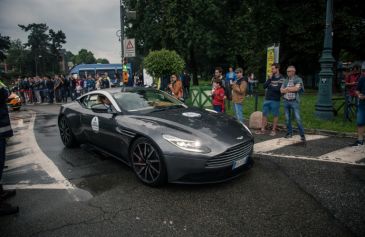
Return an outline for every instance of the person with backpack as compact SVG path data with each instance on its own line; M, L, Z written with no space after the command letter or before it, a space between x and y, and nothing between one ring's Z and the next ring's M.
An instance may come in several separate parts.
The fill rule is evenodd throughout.
M294 66L289 66L287 69L287 73L288 77L284 81L282 85L280 90L283 95L284 103L284 107L286 123L287 131L285 138L291 138L293 133L291 121L291 113L293 109L295 118L298 128L301 139L302 142L306 142L304 131L300 115L300 94L304 92L304 87L302 79L296 75L296 70Z

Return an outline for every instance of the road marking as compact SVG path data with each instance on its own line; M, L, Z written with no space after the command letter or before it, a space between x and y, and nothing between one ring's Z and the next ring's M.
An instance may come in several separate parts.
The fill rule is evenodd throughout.
M330 159L333 160L333 159L339 162L341 161L347 163L358 164L357 162L360 160L365 159L365 146L359 146L355 147L347 147L322 155L318 158L322 160Z
M20 181L16 184L3 185L7 188L26 189L62 189L67 190L76 201L80 201L80 198L75 194L82 192L75 189L78 189L65 178L54 163L45 155L39 147L35 137L34 128L35 119L36 115L35 112L30 111L31 117L29 123L24 126L23 120L21 119L14 123L14 128L26 128L22 133L18 133L12 139L16 141L21 141L21 143L10 146L6 153L16 153L16 151L25 151L25 154L20 157L6 161L8 168L4 171L9 174L21 172L21 168L26 166L27 168L31 167L35 171L43 170L48 176L54 183L35 184L31 182L31 180ZM92 195L83 193L84 197Z
M263 153L282 148L286 146L291 145L298 143L300 143L300 135L296 135L289 139L283 138L278 138L265 141L257 143L254 144L254 152L259 154ZM319 135L306 135L306 140L308 141L322 139L327 138L327 136Z
M272 152L273 151L282 148L286 146L295 144L300 143L300 136L294 136L290 139L281 138L273 139L257 143L254 146L254 154L262 155L266 156L275 157L279 157L293 159L301 159L321 161L343 163L356 165L365 166L365 162L359 162L360 160L365 159L365 146L351 147L347 147L330 152L317 157L309 157L298 155L277 154ZM307 141L322 139L328 138L327 136L317 135L306 135Z

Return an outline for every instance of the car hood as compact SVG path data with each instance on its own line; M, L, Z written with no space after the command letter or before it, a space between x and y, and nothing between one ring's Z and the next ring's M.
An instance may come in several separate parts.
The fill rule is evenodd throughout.
M143 120L146 122L151 122L159 124L161 126L170 128L178 132L192 134L200 138L204 138L207 140L213 139L230 145L253 139L252 138L252 134L243 127L241 123L237 122L234 118L223 113L216 113L197 108L178 108L150 113L143 116L134 117Z

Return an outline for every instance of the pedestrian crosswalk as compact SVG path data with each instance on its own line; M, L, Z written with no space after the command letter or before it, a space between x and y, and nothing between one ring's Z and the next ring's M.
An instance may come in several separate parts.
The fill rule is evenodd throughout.
M349 147L347 140L349 139L341 138L337 138L321 135L306 135L307 143L302 143L298 135L289 139L283 138L275 138L255 143L254 148L254 154L268 156L273 158L278 157L294 159L302 159L342 163L357 165L365 165L365 146Z

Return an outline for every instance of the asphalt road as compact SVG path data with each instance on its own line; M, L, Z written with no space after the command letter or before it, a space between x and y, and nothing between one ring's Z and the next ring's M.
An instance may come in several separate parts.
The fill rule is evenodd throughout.
M9 202L20 207L20 214L12 216L0 217L0 236L7 236L365 236L365 167L362 160L348 164L344 160L316 159L335 150L346 147L352 139L330 137L309 141L306 147L294 142L281 147L269 153L257 152L254 156L255 164L253 168L237 179L222 184L206 185L167 185L161 188L150 188L140 183L129 168L122 163L97 152L85 145L75 149L65 149L60 139L56 122L59 107L54 105L27 106L23 111L12 115L16 136L9 141L7 163L9 167L4 174L4 185L18 188L17 195ZM267 136L256 137L256 143L264 142L274 138ZM279 133L276 144L281 142Z

